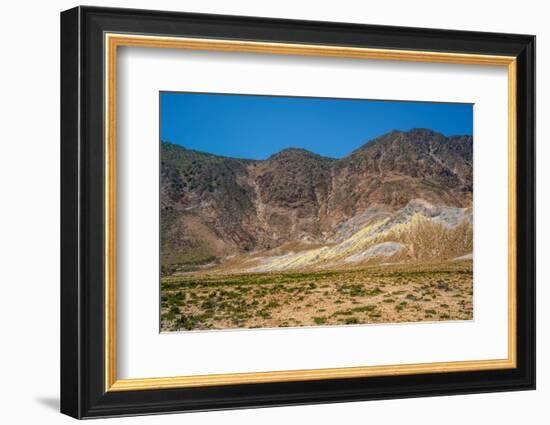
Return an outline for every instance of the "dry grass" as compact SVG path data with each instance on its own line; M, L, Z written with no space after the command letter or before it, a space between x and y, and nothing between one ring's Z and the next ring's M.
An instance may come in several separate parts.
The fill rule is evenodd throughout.
M443 224L435 222L417 213L409 223L395 226L388 231L376 236L377 242L400 242L406 247L407 255L410 259L418 260L441 259L446 259L460 256L473 251L473 230L472 225L468 220L464 220L455 227L449 227Z
M473 318L473 300L472 261L456 261L452 262L422 263L366 267L362 269L301 272L251 273L221 276L196 273L161 278L161 327L163 331L245 328L263 328L380 323L458 320L469 320Z

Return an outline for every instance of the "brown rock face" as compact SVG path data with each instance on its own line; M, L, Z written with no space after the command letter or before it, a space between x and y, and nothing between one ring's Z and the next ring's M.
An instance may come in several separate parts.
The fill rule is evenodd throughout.
M337 160L324 157L302 149L286 149L265 160L254 161L222 157L190 150L168 143L162 143L161 156L161 245L163 264L199 264L221 257L239 253L274 248L287 242L308 241L323 243L337 239L347 223L361 223L373 215L402 208L412 199L423 199L435 205L466 207L472 202L472 136L447 137L427 129L415 129L408 132L393 131L367 143L344 158Z

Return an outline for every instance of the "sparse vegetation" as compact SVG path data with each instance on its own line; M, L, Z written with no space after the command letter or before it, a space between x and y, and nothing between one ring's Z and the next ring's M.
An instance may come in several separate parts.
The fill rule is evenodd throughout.
M367 267L359 270L335 270L303 272L257 273L226 275L195 273L162 278L161 297L161 322L163 331L272 327L282 327L407 322L443 320L472 320L472 261L456 261Z
M327 323L327 318L325 317L313 317L313 320L316 325L323 325Z

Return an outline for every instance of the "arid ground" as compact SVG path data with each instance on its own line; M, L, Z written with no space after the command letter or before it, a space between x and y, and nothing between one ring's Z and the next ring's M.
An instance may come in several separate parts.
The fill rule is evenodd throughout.
M163 277L161 283L161 331L170 331L243 328L263 328L408 322L454 320L469 320L473 318L472 260L427 263L379 265L361 268L319 271L254 273L223 275L203 272L187 273Z

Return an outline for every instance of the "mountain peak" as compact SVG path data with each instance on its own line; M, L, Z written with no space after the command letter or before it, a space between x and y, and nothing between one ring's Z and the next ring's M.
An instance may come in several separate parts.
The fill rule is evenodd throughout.
M434 135L443 136L443 134L432 129L427 128L423 128L417 127L419 128L412 128L407 131L402 132L405 134L414 135Z
M303 154L314 155L314 153L306 149L302 148L299 148L290 147L283 149L277 154L294 154L292 153L299 154Z
M290 147L282 150L270 156L267 160L291 159L294 158L309 158L324 159L326 160L331 158L325 157L305 149L301 148L296 148Z
M425 144L434 142L437 143L443 143L446 141L471 139L472 137L467 135L447 137L441 133L428 128L412 128L405 131L395 129L368 141L364 144L352 152L351 156L364 152L373 148L376 146L386 146L394 143L394 142L409 144Z

